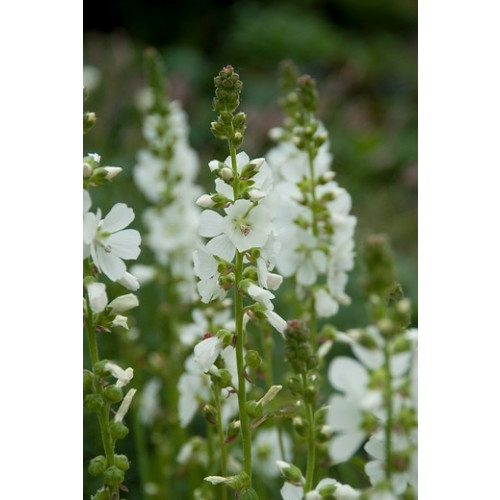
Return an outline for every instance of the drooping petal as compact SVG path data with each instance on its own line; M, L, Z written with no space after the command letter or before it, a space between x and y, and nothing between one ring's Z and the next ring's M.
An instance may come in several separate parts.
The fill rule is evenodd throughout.
M360 397L365 393L367 384L369 379L366 369L358 362L351 358L340 356L335 358L328 368L328 378L331 384L336 388L345 392L350 395Z
M97 247L96 251L97 259L96 264L104 274L108 276L112 281L117 281L125 275L126 271L126 265L120 258L115 255L111 253L106 252L102 247Z
M222 350L222 340L217 337L210 337L203 340L195 346L194 351L194 359L195 361L203 372L207 372L212 366Z

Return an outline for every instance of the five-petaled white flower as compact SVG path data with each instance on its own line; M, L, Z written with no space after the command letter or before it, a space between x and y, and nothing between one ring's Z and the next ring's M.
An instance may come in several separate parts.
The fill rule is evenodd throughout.
M83 228L83 236L84 244L90 246L90 252L93 261L99 270L105 274L113 281L119 280L125 276L127 272L126 266L122 259L136 259L140 252L141 237L138 231L131 229L123 229L131 223L135 216L133 210L123 203L116 203L105 218L101 220L101 212L99 208L96 214L89 212L84 213Z
M264 246L272 230L271 218L267 208L263 205L256 205L248 200L240 199L225 209L227 215L223 217L215 211L209 210L203 211L200 217L199 235L212 238L205 247L212 253L228 261L232 261L236 250L243 252L252 248Z

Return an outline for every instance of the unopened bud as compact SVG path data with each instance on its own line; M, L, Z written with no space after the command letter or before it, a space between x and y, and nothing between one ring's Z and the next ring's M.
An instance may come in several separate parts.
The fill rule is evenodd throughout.
M119 440L124 438L128 435L129 431L128 427L124 424L121 422L117 422L115 421L110 423L110 431L111 435L114 440Z
M249 416L253 418L259 418L261 417L263 413L263 409L262 404L261 404L254 400L251 400L246 402L246 411Z
M93 476L98 476L100 475L106 470L107 466L107 461L105 456L101 455L98 456L93 458L90 462L88 468L88 472Z
M292 464L279 460L276 463L281 473L286 480L294 485L299 486L303 485L304 479L300 470L300 469Z
M104 471L103 477L104 483L112 486L116 486L123 482L125 475L124 471L123 471L116 466L114 465Z
M217 414L216 409L212 405L206 404L203 408L204 417L210 424L214 425L216 424Z
M120 470L125 471L129 469L130 465L129 461L126 455L120 454L116 455L114 455L114 462L115 464Z
M246 352L245 357L245 365L251 368L257 368L262 362L262 360L258 352L254 350L250 350Z
M114 385L112 385L104 388L103 393L104 397L111 403L117 403L121 401L123 397L123 394L121 388Z
M204 208L212 208L215 204L215 202L213 201L211 196L207 194L203 194L196 200L196 204L201 207Z

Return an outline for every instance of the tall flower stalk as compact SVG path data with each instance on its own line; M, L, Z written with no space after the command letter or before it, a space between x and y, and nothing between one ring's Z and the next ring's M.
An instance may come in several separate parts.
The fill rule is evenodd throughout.
M274 296L268 289L276 289L281 283L281 276L271 273L275 259L275 239L272 208L268 198L271 186L271 173L263 158L252 160L243 152L237 153L242 144L246 125L246 115L242 112L237 113L242 85L238 75L231 66L225 66L214 80L215 86L214 110L218 113L217 121L212 122L211 129L214 135L227 143L229 155L224 162L213 160L209 163L210 170L216 176L214 193L202 195L196 203L206 209L201 213L199 235L210 239L204 248L194 252L195 271L200 279L198 288L204 302L223 298L229 289L234 290L234 328L232 344L235 350L237 373L237 391L243 460L243 473L228 478L212 476L206 479L214 483L222 483L240 491L241 497L253 498L256 494L252 487L252 452L251 419L262 414L263 402L247 401L247 387L248 369L255 366L249 352L245 355L246 339L246 322L253 318L257 320L265 319L282 334L286 328L286 323L274 310L272 300ZM217 210L223 210L222 216Z
M124 369L112 361L100 358L98 336L109 333L116 329L128 329L127 318L122 314L138 305L137 297L131 293L119 296L109 302L105 283L101 281L104 275L112 281L117 282L134 291L140 286L134 276L128 272L124 260L136 259L139 254L140 234L134 229L125 229L134 218L133 210L122 203L115 204L106 216L102 218L100 209L95 213L91 212L92 200L88 190L107 183L123 170L118 167L100 167L100 155L94 153L86 156L83 163L83 247L84 323L88 344L90 369L84 369L84 408L91 413L95 413L99 424L103 452L92 459L88 466L88 473L102 479L103 486L92 496L93 500L118 500L124 486L125 472L129 467L129 459L124 455L115 453L116 442L127 435L128 429L123 421L136 391L133 387L124 396L123 389L133 379L133 368ZM94 113L85 113L84 118L84 134L89 131L95 121ZM118 409L111 408L120 402ZM113 411L114 417L110 418Z

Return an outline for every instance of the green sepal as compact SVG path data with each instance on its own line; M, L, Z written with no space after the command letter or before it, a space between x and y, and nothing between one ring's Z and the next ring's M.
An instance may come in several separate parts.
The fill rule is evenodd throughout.
M103 479L105 483L112 486L116 486L123 482L125 475L124 471L118 468L118 467L114 465L109 467L105 470L103 475Z
M96 412L100 411L103 407L105 403L103 397L99 394L89 394L84 397L83 405L85 409L91 412Z
M241 491L239 495L239 499L242 500L259 500L259 498L257 492L252 488L248 489L246 489Z

